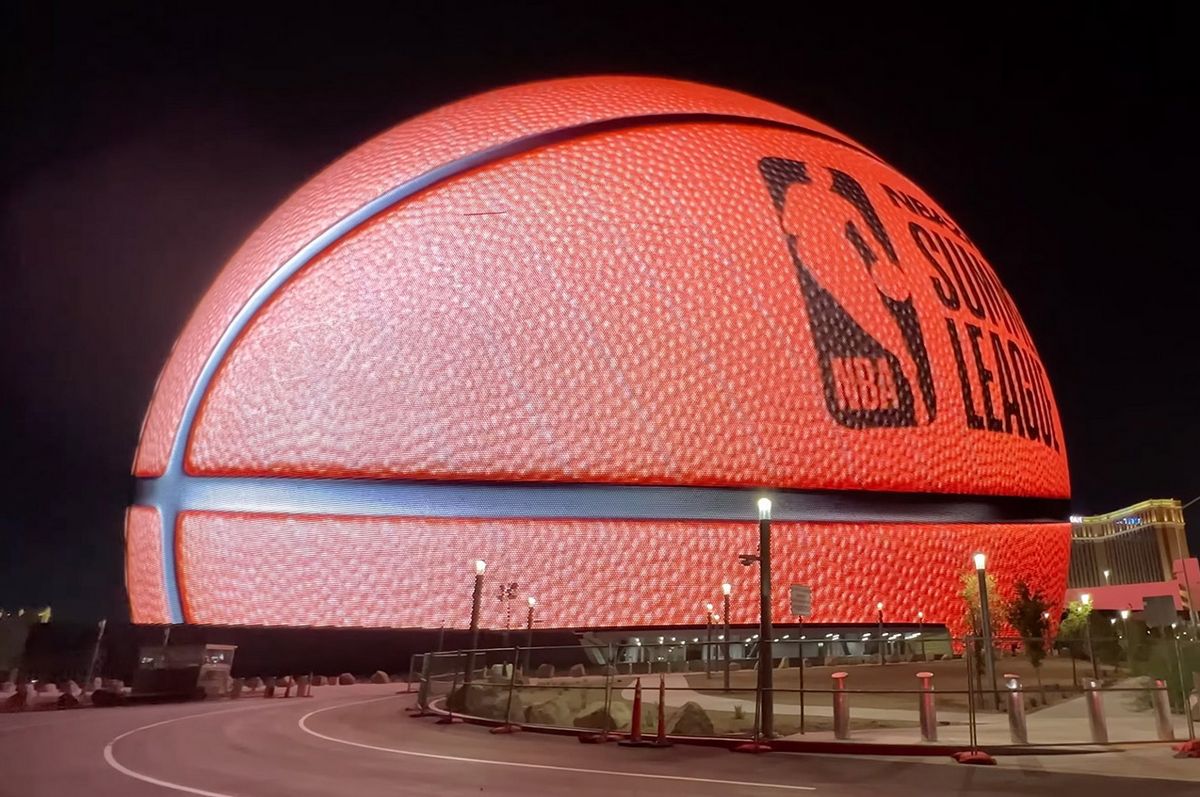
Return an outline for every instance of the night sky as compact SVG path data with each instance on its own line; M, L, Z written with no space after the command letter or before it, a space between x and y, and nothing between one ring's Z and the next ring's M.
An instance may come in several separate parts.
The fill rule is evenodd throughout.
M124 617L122 523L137 432L159 368L196 302L237 246L278 203L323 166L367 138L417 113L479 91L528 80L593 73L655 74L712 83L769 99L820 119L865 144L939 200L982 248L1017 302L1044 358L1062 412L1078 512L1102 512L1148 497L1200 496L1200 357L1195 330L1196 74L1187 24L1170 12L1016 10L969 26L967 4L952 13L897 3L891 16L862 8L839 19L802 9L791 13L714 13L695 3L625 15L601 13L582 3L566 18L552 4L517 13L438 2L429 13L399 2L386 13L338 4L310 12L301 4L249 11L243 6L148 4L137 13L25 3L0 10L3 67L0 136L0 397L0 607L52 603L59 618ZM1200 545L1200 512L1190 512L1192 547Z

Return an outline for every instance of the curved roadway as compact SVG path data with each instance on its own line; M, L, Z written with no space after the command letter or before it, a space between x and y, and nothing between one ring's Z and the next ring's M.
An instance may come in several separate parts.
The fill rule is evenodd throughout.
M56 797L87 794L91 797L163 797L187 794L208 797L295 797L303 795L395 796L400 795L568 795L572 797L611 797L615 794L660 795L816 795L1043 794L1063 788L1094 797L1131 794L1145 788L1158 797L1196 793L1197 783L1157 780L1153 783L1085 774L1056 774L1006 762L992 769L921 761L782 754L756 757L735 755L720 749L680 746L667 750L581 745L571 738L528 733L497 737L474 725L438 725L431 719L410 719L402 710L412 702L393 685L320 688L313 699L264 699L0 715L0 795L7 797Z

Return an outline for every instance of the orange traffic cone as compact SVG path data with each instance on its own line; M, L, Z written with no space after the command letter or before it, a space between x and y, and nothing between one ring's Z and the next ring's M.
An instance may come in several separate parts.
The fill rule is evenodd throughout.
M635 688L631 722L631 730L629 738L617 743L626 746L643 746L647 744L642 738L641 733L642 701L642 695L640 681L639 677L635 682Z
M665 708L665 676L660 676L659 697L657 717L657 732L654 744L659 747L668 747L673 745L667 740L666 733Z

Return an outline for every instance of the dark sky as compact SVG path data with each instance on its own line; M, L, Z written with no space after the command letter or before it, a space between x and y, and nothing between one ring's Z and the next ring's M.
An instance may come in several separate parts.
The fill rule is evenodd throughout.
M1034 7L968 23L969 3L953 12L901 3L890 16L856 4L841 18L801 9L779 16L756 4L728 4L746 13L709 12L701 2L613 15L579 3L569 18L554 11L568 3L482 13L460 3L431 3L428 13L400 2L384 13L345 3L310 12L303 6L145 4L137 12L26 3L0 10L3 67L0 136L0 396L0 607L52 602L59 617L123 616L122 515L139 425L159 368L191 310L229 255L274 206L321 167L368 137L419 112L481 90L533 79L592 73L658 74L707 82L758 95L816 117L866 144L936 197L984 250L1013 295L1043 355L1060 404L1072 468L1075 511L1102 512L1150 496L1200 496L1200 354L1195 347L1195 96L1194 44L1180 15L1147 3L1110 11L1049 12ZM1192 513L1194 546L1200 543L1200 513Z

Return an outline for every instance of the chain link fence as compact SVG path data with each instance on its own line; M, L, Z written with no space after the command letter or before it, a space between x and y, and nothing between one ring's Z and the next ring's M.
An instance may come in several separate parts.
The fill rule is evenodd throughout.
M655 735L716 738L782 737L881 744L1022 745L1110 745L1194 737L1200 714L1200 643L1147 633L1145 639L1122 636L1090 638L1079 644L1013 637L943 639L916 644L833 646L815 639L791 645L792 656L774 658L771 689L760 689L756 659L729 658L730 642L698 642L640 646L594 644L445 651L414 656L412 664L419 704L425 711L466 715L503 723L580 732Z

